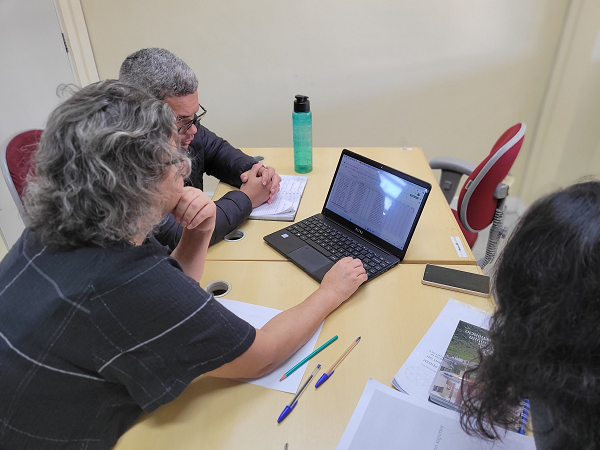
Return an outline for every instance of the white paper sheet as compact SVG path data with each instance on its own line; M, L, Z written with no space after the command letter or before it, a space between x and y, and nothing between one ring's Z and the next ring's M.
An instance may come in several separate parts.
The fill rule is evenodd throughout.
M536 450L533 438L510 432L503 436L503 442L485 441L468 435L461 429L457 413L400 393L370 378L356 408L337 447L338 450L376 450L389 449L474 450Z
M394 378L391 383L401 391L415 396L420 400L428 401L429 389L452 337L460 320L485 329L489 329L489 316L463 302L451 298Z
M302 347L280 366L268 375L255 379L240 379L243 381L268 388L291 393L295 393L299 386L307 367L310 366L312 371L317 364L315 360L318 356L310 360L283 381L279 381L282 375L307 356L313 351L322 328L323 324L322 322L318 329L304 346ZM256 328L260 328L282 311L266 307L232 300L222 299L217 299L220 303L239 317L245 320Z

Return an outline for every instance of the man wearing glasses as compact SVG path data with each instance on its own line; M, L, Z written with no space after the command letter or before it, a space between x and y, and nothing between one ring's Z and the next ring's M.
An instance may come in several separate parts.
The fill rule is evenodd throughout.
M168 50L157 48L148 48L137 51L126 58L120 69L119 80L140 86L157 98L166 102L175 114L181 146L187 150L192 162L192 171L187 184L203 190L203 174L206 173L241 189L226 194L215 202L217 208L216 225L210 244L220 241L225 235L239 226L251 213L252 208L272 199L279 190L280 177L272 167L264 166L234 147L199 123L207 111L200 105L197 91L198 83L197 77L186 63ZM155 238L172 249L176 247L186 223L178 224L170 214Z

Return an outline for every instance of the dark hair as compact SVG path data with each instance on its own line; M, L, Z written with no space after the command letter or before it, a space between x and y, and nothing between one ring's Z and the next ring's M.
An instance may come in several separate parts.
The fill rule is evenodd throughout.
M169 106L137 87L112 80L108 80L89 85L76 92L51 113L35 156L35 172L28 180L24 202L31 230L46 245L55 249L71 249L89 245L105 246L115 242L128 241L150 232L160 221L163 207L160 183L167 178L173 160L187 159L179 150L173 113Z
M482 360L473 373L476 380L474 388L465 389L461 413L461 423L466 432L495 440L501 436L496 427L514 424L518 419L514 414L522 398L530 398L539 403L551 419L552 433L560 441L552 443L555 449L591 449L600 446L600 181L591 181L575 185L547 196L532 205L509 240L500 258L495 275L495 296L498 306L491 322L490 333L492 353L481 354Z

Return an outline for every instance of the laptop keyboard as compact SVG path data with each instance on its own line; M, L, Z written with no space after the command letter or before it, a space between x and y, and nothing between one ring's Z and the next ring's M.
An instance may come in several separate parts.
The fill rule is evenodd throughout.
M358 242L342 233L315 217L311 217L288 227L287 230L335 262L344 257L349 256L360 259L369 277L388 268L391 264Z

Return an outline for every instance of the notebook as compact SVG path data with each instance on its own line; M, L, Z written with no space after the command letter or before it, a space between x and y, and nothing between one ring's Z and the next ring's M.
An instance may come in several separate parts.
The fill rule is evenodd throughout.
M343 149L321 213L282 229L263 238L266 242L293 262L319 282L336 261L346 256L362 259L369 281L398 264L404 257L431 189L430 184L353 152Z
M294 221L308 178L305 176L299 176L281 175L280 190L275 196L271 204L265 203L253 209L249 217L249 219L283 221Z

